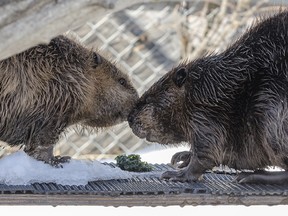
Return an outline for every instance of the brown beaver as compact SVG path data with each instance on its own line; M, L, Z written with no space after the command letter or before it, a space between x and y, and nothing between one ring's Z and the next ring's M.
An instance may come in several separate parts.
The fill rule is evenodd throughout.
M182 161L179 169L175 171L168 171L162 174L162 178L178 181L196 181L207 170L222 164L238 170L246 169L255 170L252 174L238 175L238 182L288 183L288 31L288 12L283 11L259 21L233 44L222 53L206 55L196 60L181 64L166 74L142 95L129 115L128 122L134 133L141 138L145 138L149 141L164 144L171 144L190 143L190 151L176 153L172 158L171 163L176 164ZM285 171L271 173L258 171L270 166L282 167Z
M70 157L53 156L53 147L60 135L67 127L76 123L97 128L102 128L111 126L127 120L128 114L138 98L138 94L129 79L127 75L122 72L113 64L98 53L86 48L76 41L66 36L61 35L53 39L47 44L41 44L21 53L4 60L0 61L0 140L4 141L12 146L21 145L25 145L25 152L38 160L43 161L57 167L63 162L69 161Z

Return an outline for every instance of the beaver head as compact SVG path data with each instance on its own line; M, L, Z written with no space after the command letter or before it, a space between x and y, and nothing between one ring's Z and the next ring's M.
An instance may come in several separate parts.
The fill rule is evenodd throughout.
M145 138L151 142L158 142L162 144L174 144L186 141L184 130L185 126L183 124L185 117L186 110L185 97L185 86L188 76L188 71L182 64L166 74L149 88L141 97L134 108L129 115L128 120L130 126L136 135L141 138Z
M136 90L132 84L128 75L124 73L112 63L99 54L95 52L93 54L92 64L89 71L87 73L88 78L92 83L90 87L89 97L87 97L87 103L84 107L84 114L81 118L85 117L84 125L95 127L108 127L122 122L127 120L128 115L131 110L139 97Z

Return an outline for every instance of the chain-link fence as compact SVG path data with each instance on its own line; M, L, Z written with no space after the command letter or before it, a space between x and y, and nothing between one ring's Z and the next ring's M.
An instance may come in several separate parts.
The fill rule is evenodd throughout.
M183 1L168 3L154 3L137 5L104 17L100 20L90 22L79 28L71 31L88 47L96 48L117 62L118 66L130 76L140 95L164 74L181 61L187 59L191 60L207 53L218 52L224 49L242 33L255 19L255 15L267 14L280 10L276 5L263 0L256 1L248 0L231 1L225 0L196 0L187 2ZM56 147L56 152L65 155L69 155L75 158L90 158L94 159L111 158L123 153L129 154L148 145L147 141L137 138L131 131L127 123L123 123L99 133L78 133L72 129L67 131Z

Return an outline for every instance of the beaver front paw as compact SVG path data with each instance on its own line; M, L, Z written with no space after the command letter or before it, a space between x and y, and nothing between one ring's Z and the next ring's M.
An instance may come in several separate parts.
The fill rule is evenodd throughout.
M193 182L198 180L201 175L202 174L192 174L191 172L187 172L186 168L181 170L175 171L168 171L164 172L161 176L161 179L172 181L189 182Z
M47 163L54 167L59 168L63 168L63 167L62 163L66 163L70 162L71 158L70 156L53 156L53 158L52 156L48 162L45 163Z
M67 156L62 156L64 157L58 156L54 156L53 153L53 146L38 146L35 148L25 148L25 152L30 156L34 158L39 161L43 161L43 162L48 164L54 167L59 168L63 168L62 163L66 163L70 161L71 157Z
M183 151L181 152L175 153L172 157L171 161L171 165L178 168L182 168L187 167L189 163L191 158L192 158L192 152L188 151ZM183 162L181 163L178 165L179 162Z

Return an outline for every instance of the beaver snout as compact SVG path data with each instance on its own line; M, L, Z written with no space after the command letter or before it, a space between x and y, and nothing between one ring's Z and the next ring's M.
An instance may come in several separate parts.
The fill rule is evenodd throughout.
M129 124L132 130L133 133L137 136L142 139L145 139L147 136L148 132L142 128L141 124L138 122L136 123L135 123L131 125L130 124L129 122Z
M130 128L131 126L132 125L133 125L134 120L134 116L133 116L131 111L128 115L127 121L128 121ZM133 110L132 109L132 111L133 111Z
M133 109L129 114L127 120L129 125L132 130L133 133L140 138L146 138L147 134L147 133L148 132L143 129L141 121L138 121L140 120L136 118L136 116L135 109Z

